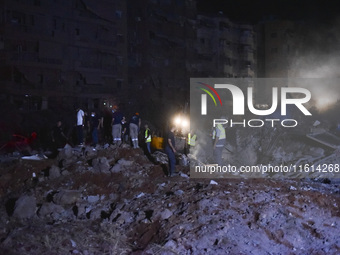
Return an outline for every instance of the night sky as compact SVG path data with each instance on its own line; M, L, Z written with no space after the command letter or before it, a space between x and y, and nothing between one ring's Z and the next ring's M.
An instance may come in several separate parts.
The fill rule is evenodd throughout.
M238 21L242 21L256 23L260 21L265 17L275 17L283 19L313 21L325 23L325 24L334 22L334 18L338 17L340 13L338 6L337 8L338 1L314 0L232 0L198 0L198 11L205 13L217 13L222 10L231 20Z

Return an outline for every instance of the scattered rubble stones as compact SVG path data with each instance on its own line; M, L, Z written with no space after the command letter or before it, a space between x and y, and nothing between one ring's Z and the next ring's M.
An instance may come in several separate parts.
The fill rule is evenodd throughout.
M166 176L167 156L163 152L157 151L152 154L152 163L141 149L107 146L93 151L91 146L82 150L78 148L66 148L61 151L57 159L38 163L17 162L12 171L1 184L5 190L1 198L4 205L0 210L0 250L9 254L170 254L340 254L340 241L338 237L340 230L340 200L338 183L327 183L301 179L189 179L189 166L180 161L192 161L191 157L179 155L177 169L180 174L170 178ZM40 175L45 169L49 169L49 176L36 183L19 180L24 173L31 177L31 172L26 173L28 168ZM313 150L314 155L321 155L322 150ZM60 159L68 163L59 165Z

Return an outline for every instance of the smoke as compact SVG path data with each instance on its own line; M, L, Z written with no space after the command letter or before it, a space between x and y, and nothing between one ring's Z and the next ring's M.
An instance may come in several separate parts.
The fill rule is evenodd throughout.
M340 77L340 18L336 18L331 24L321 24L313 23L308 25L304 24L300 27L299 35L297 35L296 52L294 57L292 58L290 66L290 78L294 77L309 78L320 78L331 79L334 81L323 84L322 80L316 81L308 88L312 93L315 106L319 112L324 112L333 107L334 104L340 100L340 83L334 79Z

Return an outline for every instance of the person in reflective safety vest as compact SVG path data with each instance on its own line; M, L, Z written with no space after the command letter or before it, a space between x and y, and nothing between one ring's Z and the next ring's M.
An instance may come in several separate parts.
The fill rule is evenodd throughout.
M215 162L213 163L220 165L218 166L222 166L222 153L223 149L226 144L226 134L225 127L221 124L217 124L215 128L215 137L213 146L213 150L214 158Z
M187 147L188 149L187 154L191 153L190 152L190 149L194 147L195 147L197 138L197 136L193 131L192 129L188 134L187 143Z
M151 154L151 142L152 138L150 129L149 129L147 124L145 124L145 136L144 136L147 149L150 154Z

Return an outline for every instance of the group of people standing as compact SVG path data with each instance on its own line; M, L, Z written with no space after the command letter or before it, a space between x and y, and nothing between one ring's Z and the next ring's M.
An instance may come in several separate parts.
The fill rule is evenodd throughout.
M139 138L143 138L140 134L142 121L137 111L128 121L122 111L116 106L111 110L107 110L103 112L97 112L93 110L87 113L79 107L76 110L76 124L73 130L65 131L64 126L61 120L58 120L51 133L51 140L55 149L64 147L67 142L72 146L82 146L85 144L93 146L94 151L98 143L106 144L114 144L119 146L123 143L131 144L132 148L139 148L140 143ZM151 154L151 132L147 124L145 124L144 139L146 150Z
M138 112L134 113L128 121L123 113L118 107L114 107L112 111L101 114L94 111L90 111L90 114L86 114L81 108L77 108L76 113L76 128L75 126L77 141L73 145L78 145L83 146L85 143L93 146L94 149L99 142L104 143L111 143L119 146L124 143L130 144L134 148L139 148L140 144L144 144L147 153L151 154L151 146L152 136L150 128L146 123L144 126L144 133L140 134L142 121ZM164 150L168 157L169 163L169 176L175 175L176 155L175 133L176 127L174 124L170 128L165 139ZM215 163L222 165L222 151L226 142L225 127L218 125L214 128L213 137L213 148ZM52 132L52 140L56 147L61 148L68 142L72 145L69 140L69 136L63 133L62 122L58 121ZM196 140L196 134L191 130L188 135L186 152L189 153L189 149L195 146ZM143 138L143 143L138 139Z
M133 148L139 148L139 134L141 130L141 125L142 121L138 112L133 115L129 121L127 120L125 114L117 107L119 106L114 106L111 113L106 112L103 116L99 115L94 111L91 112L91 116L86 120L86 115L82 109L78 108L77 111L77 131L78 145L83 145L84 141L84 129L88 131L87 133L91 135L92 144L91 145L95 147L98 143L98 133L100 129L103 129L101 133L103 142L107 143L111 143L115 145L119 146L123 143L130 143L130 140ZM151 132L147 124L145 124L145 141L146 147L149 153L151 153Z
M92 143L91 145L95 148L99 141L99 137L98 135L99 129L103 127L103 121L102 117L98 115L95 111L91 111L89 118L81 108L77 108L77 116L76 114L77 122L76 129L77 135L77 139L78 145L83 145L84 143L84 129L86 129L86 134L90 134Z

